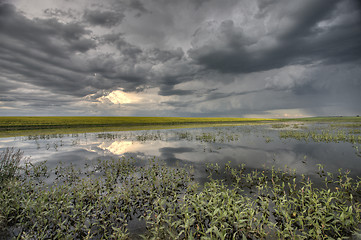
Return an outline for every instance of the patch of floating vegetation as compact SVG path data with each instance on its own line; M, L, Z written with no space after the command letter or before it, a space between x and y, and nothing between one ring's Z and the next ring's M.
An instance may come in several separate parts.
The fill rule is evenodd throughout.
M153 141L162 140L162 135L158 132L156 133L151 133L153 134L147 133L141 134L136 136L136 140L139 141L143 142L148 141Z
M347 132L350 134L361 134L361 128L359 129L352 129Z
M331 127L338 127L353 128L361 128L361 123L338 123L336 124L330 124Z
M225 131L220 130L216 131L208 132L203 132L195 134L191 134L191 133L187 131L185 132L177 132L176 135L177 133L179 139L185 139L189 141L196 140L196 141L212 143L218 143L229 142L238 141L240 138L240 134L229 131Z
M361 143L361 135L351 134L347 133L344 131L340 130L336 132L335 132L324 130L320 133L316 131L306 131L308 132L291 130L286 130L284 131L280 131L279 134L280 138L293 138L299 140L309 141L311 139L315 142L349 142L354 144L357 143Z
M353 146L356 151L356 155L359 157L361 157L361 147L356 145Z
M132 231L129 226L136 219L141 219L143 227L142 237L148 239L334 239L345 238L359 234L361 218L361 179L350 178L350 172L341 170L337 173L328 173L320 164L317 172L322 183L315 185L311 179L304 175L300 176L290 169L281 170L272 168L261 170L248 170L244 164L234 168L229 163L221 167L216 164L208 164L205 170L209 173L209 181L202 186L194 182L191 168L171 168L152 158L147 166L137 166L135 161L126 158L106 160L102 160L80 167L60 165L54 169L48 169L44 163L32 164L28 162L21 167L18 160L22 158L21 152L11 149L3 155L1 161L9 164L0 167L0 234L6 238L31 239L130 239L139 234L140 230ZM222 179L216 178L220 172L224 172ZM48 179L54 179L50 185L46 183Z
M271 128L277 128L275 129L279 128L282 128L289 127L289 125L284 123L277 123L279 124L274 124L270 125L273 127Z
M332 116L330 117L315 117L297 118L293 118L295 119L290 118L286 119L278 119L279 121L288 122L295 122L293 121L302 122L313 122L320 123L318 122L331 123L354 123L361 122L361 118L357 116L356 117L350 116Z
M180 131L171 131L167 132L161 131L147 131L127 133L122 134L118 133L101 133L97 134L97 138L110 139L110 140L115 139L130 140L143 142L150 141L164 141L168 140L172 138L180 140L195 141L213 143L218 143L238 141L241 134L248 134L252 131L249 129L234 128L218 129L216 127L214 131L208 131L202 128L197 131L190 130Z

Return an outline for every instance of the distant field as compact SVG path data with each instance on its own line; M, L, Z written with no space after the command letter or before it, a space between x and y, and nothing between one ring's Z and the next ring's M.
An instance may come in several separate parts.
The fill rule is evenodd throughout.
M5 132L44 129L76 129L107 127L136 128L140 126L145 127L157 127L168 128L172 126L189 125L237 124L238 123L254 123L277 122L290 122L294 121L307 122L326 122L344 125L346 123L361 124L361 117L317 117L305 118L283 119L257 118L198 118L176 117L0 117L0 131Z
M361 122L361 117L355 117L347 116L341 117L315 117L299 118L295 118L281 119L278 120L282 121L294 121L313 122Z
M247 118L195 118L173 117L0 117L0 130L21 130L38 129L61 128L71 128L94 127L104 127L119 126L123 127L128 126L137 126L160 125L174 125L197 124L238 123L251 122L270 121L274 121L277 119Z

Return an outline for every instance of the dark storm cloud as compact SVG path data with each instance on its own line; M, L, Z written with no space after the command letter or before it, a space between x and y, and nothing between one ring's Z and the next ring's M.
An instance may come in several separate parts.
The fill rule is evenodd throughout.
M118 49L120 53L125 55L134 59L139 56L142 60L154 64L162 62L163 63L173 59L179 61L184 57L184 53L182 49L178 48L174 50L162 50L158 48L153 48L147 49L143 52L141 48L132 44L125 40L124 34L120 33L113 33L109 34L104 34L100 39L101 44L109 44L114 46ZM143 54L140 56L141 52Z
M290 26L285 28L278 36L283 41L292 41L300 37L307 37L313 34L314 27L322 20L326 19L330 16L336 5L340 1L336 0L318 0L316 1L305 1L306 3L290 11L285 13L290 19Z
M119 38L115 43L115 44L117 48L120 52L122 54L133 59L136 59L142 52L142 50L138 47L128 42L121 38Z
M180 107L185 107L194 105L202 103L207 103L211 101L223 99L231 97L236 97L249 94L255 93L259 93L267 90L268 89L255 90L251 91L235 92L226 93L220 92L213 92L217 90L212 90L205 91L201 94L199 94L199 99L198 99L187 101L170 101L162 102L162 105L163 104L179 108ZM195 94L196 92L197 91L187 90L175 90L171 89L170 91L169 89L169 95L165 95L163 96L176 95L181 95L179 96L186 95ZM163 95L164 93L162 94L160 93L158 94Z
M203 4L205 4L211 0L193 0L195 1L191 1L195 4L196 9L200 9L198 8L202 7Z
M174 89L174 86L172 85L163 85L158 93L159 95L164 96L169 96L176 95L180 96L191 95L195 93L196 92L192 90L188 90Z
M69 9L65 11L66 10L60 9L49 8L44 10L44 14L49 17L53 18L54 17L65 17L70 18L74 20L76 19L76 15L78 14L75 10Z
M38 57L35 51L39 51L39 55L46 55L50 57L56 57L67 58L69 54L75 51L84 52L96 46L93 40L84 37L91 32L85 29L84 27L77 23L62 24L54 18L48 19L38 19L30 20L16 12L14 7L9 4L0 4L0 33L2 37L1 46L4 49L11 49L14 51L22 52L24 54L34 54L34 57Z
M78 53L84 53L96 47L96 42L88 36L92 32L84 28L81 24L74 22L64 24L53 18L47 19L29 19L25 17L20 13L16 11L15 7L9 4L0 4L0 68L1 72L14 81L25 82L39 86L48 88L52 91L82 96L93 91L90 89L86 90L87 86L92 85L87 82L89 78L88 67L84 61L73 54Z
M191 94L190 90L175 90L173 85L192 80L194 71L189 72L191 68L181 48L170 50L155 48L142 48L126 40L125 33L112 33L93 38L93 33L80 22L71 21L67 23L60 22L56 17L72 17L75 10L64 11L55 9L49 9L44 12L52 18L44 19L29 19L19 12L10 4L1 4L0 43L0 69L11 79L47 88L50 92L60 92L80 97L104 89L115 89L120 86L126 91L132 91L140 89L143 85L150 84L154 87L161 86L160 94L165 96ZM109 44L118 50L110 53L104 53L100 51L95 55L77 57L76 52L83 53L98 48L98 44ZM88 21L99 20L106 15L113 18L113 14L103 14L106 10L87 10L84 16ZM145 13L145 9L142 4L135 2L126 4L128 8L134 8ZM159 66L156 72L150 71L153 64ZM121 21L124 16L119 14L117 19ZM106 24L113 24L117 21L110 21Z
M249 94L254 93L256 93L264 91L264 89L259 90L247 91L239 92L223 93L219 92L211 93L207 95L205 101L215 100L219 99L226 98L234 96L240 96Z
M260 44L260 48L252 49L251 46L257 43L257 39L253 39L246 36L241 26L237 26L233 20L226 20L218 24L213 24L218 37L200 46L196 46L189 50L189 55L200 64L212 69L227 73L247 73L268 70L294 64L308 64L316 61L331 62L337 62L361 60L361 39L360 16L360 9L351 9L354 4L351 0L345 3L350 5L350 10L354 15L352 21L347 22L325 28L318 27L318 24L323 21L328 20L338 12L338 7L345 2L333 1L317 0L319 1L305 1L305 4L292 11L282 13L284 17L278 20L280 25L284 27L271 32L270 36L276 43L271 47L262 50L262 44ZM203 26L194 33L195 38L204 36L201 34L207 30L207 26ZM279 3L273 2L267 2L268 6Z
M105 11L95 10L86 10L84 14L84 19L92 25L97 25L110 28L111 27L118 25L121 23L125 16L122 12Z
M152 48L154 49L149 49L147 52L147 56L152 62L157 63L162 62L166 62L173 59L174 60L179 61L184 57L184 53L182 49L180 48L178 48L174 50L163 50L156 48Z
M89 71L96 73L96 76L92 76L87 79L87 84L92 84L92 86L100 90L103 89L108 89L115 88L120 86L126 91L133 91L137 89L137 87L141 86L145 84L147 80L145 75L147 71L141 68L142 67L136 68L135 65L137 62L138 54L140 54L140 49L139 51L135 48L130 47L129 49L125 49L121 54L111 54L97 55L96 57L92 58L87 61Z
M81 101L84 96L96 113L117 114L116 107L109 104L109 109L96 109L97 99L118 89L138 95L150 88L152 103L160 115L225 116L266 113L273 110L297 108L302 109L313 107L312 114L321 108L325 109L332 105L339 109L351 105L348 112L355 113L360 108L354 102L359 102L361 54L361 20L360 7L355 0L306 0L302 1L276 0L241 1L235 0L189 0L179 1L157 0L105 0L100 4L96 1L71 1L65 2L45 1L44 8L40 5L30 7L26 0L6 3L0 0L0 108L6 102L11 102L16 106L30 106L46 109L46 99L58 109L76 110L66 99ZM133 108L131 114L155 114L153 108L143 107ZM46 98L32 98L24 89L36 90ZM336 97L338 90L342 96Z
M145 8L143 3L139 0L130 0L128 3L129 8L134 10L138 12L136 16L141 16L141 14L145 13L149 13L149 11Z
M74 100L69 98L70 97L60 96L56 96L56 98L53 94L53 99L49 98L51 95L38 96L34 96L34 94L30 92L28 93L24 93L20 96L18 96L15 98L11 96L6 96L6 94L4 94L4 97L7 98L7 101L23 101L31 105L40 104L45 106L53 104L56 102L58 104L62 104L70 102Z
M44 111L50 113L57 113L69 111L71 110L71 105L75 103L77 99L71 96L55 94L50 93L46 91L41 91L34 89L29 89L23 86L22 88L12 89L7 92L1 92L0 99L0 103L2 102L4 104L0 104L0 110L2 105L6 106L10 115L18 114L20 108L21 110L21 114L30 115L35 111L41 112Z
M167 50L163 50L156 48L142 49L139 47L126 41L122 33L114 33L112 34L107 34L102 36L100 40L101 44L108 44L114 47L119 51L111 55L98 56L91 61L90 67L94 72L101 73L105 78L115 80L120 79L125 80L122 85L125 91L133 91L145 84L150 84L149 78L153 78L153 85L154 83L154 72L150 71L151 66L159 64L163 65L172 64L172 62L180 62L184 55L183 49ZM174 84L181 82L181 81L177 79L182 77L187 73L181 73L175 76L171 72L170 77L166 70L162 70L157 73L160 74L155 81L155 86L160 85L167 85L163 88L171 89Z
M102 36L101 36L100 40L102 44L116 44L119 40L120 39L124 40L123 39L123 35L125 34L119 33L113 33L109 34L105 34Z
M14 90L18 88L18 84L13 82L11 82L7 80L4 78L0 78L1 85L0 90L0 94L4 94L11 90Z

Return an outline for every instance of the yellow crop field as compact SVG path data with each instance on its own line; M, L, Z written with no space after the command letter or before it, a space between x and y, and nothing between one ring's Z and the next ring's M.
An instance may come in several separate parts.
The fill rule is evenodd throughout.
M158 125L163 125L196 124L206 123L210 124L215 123L240 123L249 122L272 121L277 119L257 118L198 118L176 117L0 117L0 130L20 130L33 129L56 128L88 127L122 126L135 126Z

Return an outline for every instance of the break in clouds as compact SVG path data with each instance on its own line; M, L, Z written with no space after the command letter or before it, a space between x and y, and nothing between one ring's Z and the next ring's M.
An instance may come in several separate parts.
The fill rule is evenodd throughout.
M294 116L347 115L361 115L361 6L357 0L276 0L224 0L108 0L104 1L34 0L0 0L0 115L85 115L190 116L277 117Z

